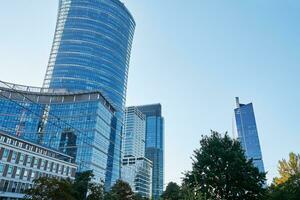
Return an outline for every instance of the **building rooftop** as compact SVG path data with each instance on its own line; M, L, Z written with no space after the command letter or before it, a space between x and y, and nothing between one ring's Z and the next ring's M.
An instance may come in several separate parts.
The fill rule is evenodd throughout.
M147 116L161 116L162 114L162 107L160 103L156 103L158 104L154 104L142 105L136 107L141 111L141 112Z
M118 4L122 7L124 8L124 9L131 18L132 22L133 20L134 25L136 25L136 23L133 16L129 10L122 1L118 0L110 0Z
M91 101L100 100L111 112L115 112L115 109L109 101L104 97L100 91L69 91L65 89L54 89L29 86L22 85L0 81L0 95L6 98L23 101L27 99L29 101L46 104L55 103L67 103L85 101Z

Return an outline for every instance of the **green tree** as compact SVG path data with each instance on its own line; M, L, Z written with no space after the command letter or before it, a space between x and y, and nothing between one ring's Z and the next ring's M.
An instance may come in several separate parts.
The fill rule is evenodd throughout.
M212 131L211 136L203 136L200 142L201 147L194 152L192 167L192 171L186 172L184 180L184 184L195 193L199 192L206 195L207 199L220 200L239 200L243 199L252 200L260 200L265 198L266 190L264 188L265 180L265 173L260 173L258 168L254 167L252 160L247 160L239 142L230 138L226 132L225 136L221 136L221 134Z
M111 188L110 192L107 193L105 197L105 200L134 200L134 194L129 184L123 181L119 180L115 183L115 185Z
M88 193L87 200L104 200L104 188L102 184L90 183L89 184L89 188L88 186L89 191Z
M194 189L184 185L181 187L181 191L180 200L206 200L205 194L204 196L201 192L198 191L195 191Z
M26 193L25 199L40 200L104 200L104 192L103 185L92 182L93 174L90 170L86 172L78 173L73 183L69 180L63 180L65 179L60 180L55 178L50 178L44 177L34 180L33 184L33 188L30 189L24 192Z
M84 171L86 172L77 173L75 179L75 180L73 185L74 195L77 200L84 200L87 198L87 194L89 189L89 185L91 182L94 176L92 172L93 171Z
M269 200L299 200L300 198L300 174L295 174L297 175L293 175L290 177L283 183L277 185L273 184L270 186L269 193Z
M134 194L133 199L136 200L150 200L148 198L144 197L140 194Z
M279 165L278 169L280 177L274 179L274 183L275 185L279 185L285 183L290 177L300 173L300 157L299 153L298 155L294 153L291 152L289 155L289 161L287 161L284 159L280 161L279 160Z
M68 180L59 180L54 178L50 178L42 177L44 178L40 178L33 181L33 186L32 188L25 191L25 199L36 200L75 200L74 196L73 198L73 194L72 183Z
M180 195L181 191L180 192L180 187L177 183L171 182L167 185L167 186L165 191L163 192L162 197L165 200L178 200L180 199Z

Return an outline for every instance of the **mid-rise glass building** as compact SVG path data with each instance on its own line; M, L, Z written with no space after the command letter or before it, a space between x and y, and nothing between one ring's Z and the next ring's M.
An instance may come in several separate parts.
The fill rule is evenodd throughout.
M152 195L152 172L153 174L152 162L148 159L144 157L126 156L123 158L122 167L122 179L130 185L134 193L137 193L146 198L151 199Z
M254 111L252 103L246 104L241 104L238 97L236 99L236 109L234 110L235 114L235 121L237 133L238 138L241 143L242 146L245 151L246 157L249 159L253 159L253 161L254 165L258 168L260 172L265 172L263 160L261 150L258 132L256 122Z
M134 192L139 194L150 199L152 196L152 163L149 159L145 158L145 150L146 128L146 117L137 107L134 106L126 108L125 117L124 131L123 146L123 157L121 179L129 183Z
M113 161L108 167L108 171L113 174L107 174L107 180L110 180L110 184L106 185L108 187L114 184L116 180L120 178L121 166L121 144L122 132L117 130L122 130L124 115L127 85L129 63L132 43L135 27L135 22L132 16L123 3L118 0L60 0L55 34L52 48L43 86L44 88L63 89L70 91L89 91L93 90L100 91L116 110L117 121L116 122L116 131L110 137L111 142L109 149Z
M0 86L0 130L20 138L58 151L66 154L74 158L78 167L77 170L82 171L92 170L95 176L95 181L99 182L101 179L108 186L111 180L110 174L118 174L120 169L118 169L114 172L108 167L113 165L115 153L110 149L115 140L111 140L111 135L121 131L116 128L116 121L115 110L100 92L94 91L72 92L68 92L62 89L48 89L16 85L14 84L5 83Z
M126 109L125 116L124 131L123 148L123 152L124 156L129 156L144 157L145 155L145 148L146 126L146 118L144 114L136 107L132 106L134 107L127 107Z
M162 116L162 109L161 104L154 104L151 105L138 106L138 108L146 117L146 145L145 154L148 159L152 161L153 166L152 181L152 195L155 200L158 200L163 192L164 182L164 119Z

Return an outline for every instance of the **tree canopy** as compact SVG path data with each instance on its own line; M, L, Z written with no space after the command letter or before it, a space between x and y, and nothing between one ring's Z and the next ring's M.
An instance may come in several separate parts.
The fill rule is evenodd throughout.
M59 180L54 178L50 178L42 177L44 178L40 178L33 181L34 187L26 191L26 194L24 199L31 200L76 200L73 195L73 191L72 184L69 180Z
M171 182L167 185L167 186L165 191L163 192L162 197L165 200L176 200L180 199L181 188L180 187L177 183Z
M134 194L129 184L121 180L118 180L115 184L111 189L109 193L106 194L106 196L105 200L133 200L134 198Z
M32 188L26 191L25 199L30 200L148 200L147 198L143 197L139 194L134 194L129 184L125 182L120 180L112 187L110 191L106 192L104 190L103 183L95 183L93 180L94 174L90 171L85 171L87 172L78 173L74 181L61 179L43 177L35 180Z
M25 192L25 199L38 200L104 200L104 192L102 184L97 184L92 182L93 174L90 170L86 172L78 173L76 176L74 183L68 179L64 179L50 178L45 177L39 178L33 181L33 187Z
M194 193L201 193L206 195L207 199L220 200L226 199L227 200L238 200L242 199L253 200L260 200L265 198L266 190L264 187L266 179L265 178L265 173L260 173L258 168L254 167L252 160L247 160L240 144L237 140L232 140L226 133L223 137L221 134L212 131L210 136L203 136L200 142L200 148L195 150L194 153L192 166L192 170L186 173L184 179L184 185L194 191Z
M295 174L297 175L293 175L290 177L284 182L280 184L276 185L271 185L269 191L269 200L299 200L300 198L300 174Z
M279 171L279 177L274 178L272 185L269 188L269 200L296 200L300 199L300 154L290 153L289 156L289 160L283 159L279 162L278 173Z
M278 170L280 177L278 177L274 179L274 183L275 185L279 185L285 183L291 177L295 175L300 174L300 155L292 152L289 155L289 160L284 159L280 161L279 160L279 165Z

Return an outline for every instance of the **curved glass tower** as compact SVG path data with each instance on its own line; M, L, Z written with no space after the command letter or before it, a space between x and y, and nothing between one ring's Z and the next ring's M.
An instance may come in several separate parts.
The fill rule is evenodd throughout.
M44 81L43 87L55 89L65 89L69 91L87 90L100 91L116 110L116 114L117 120L111 122L111 125L117 128L111 130L110 138L109 154L112 155L107 162L107 171L105 183L106 187L110 187L116 180L120 178L121 152L121 140L125 103L130 55L135 25L134 19L123 3L118 0L60 0L58 16L55 34L49 62Z
M109 101L119 110L123 111L125 107L126 89L131 48L135 26L134 19L125 6L118 0L60 0L57 24L52 49L44 82L44 87L48 87L57 89L60 88L71 90L100 90Z
M254 165L258 168L260 172L265 172L264 166L261 149L258 132L256 122L253 105L252 103L246 104L241 104L238 97L236 97L236 102L237 108L234 110L235 114L236 130L238 134L238 138L245 152L246 157L253 160Z

